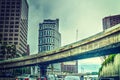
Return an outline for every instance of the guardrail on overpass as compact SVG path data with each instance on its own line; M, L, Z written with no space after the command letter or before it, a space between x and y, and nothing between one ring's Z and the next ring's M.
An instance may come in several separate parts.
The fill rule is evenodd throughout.
M61 62L75 60L79 59L83 59L92 57L96 57L110 54L114 53L118 53L120 52L119 48L120 50L120 25L117 25L113 27L97 34L87 38L79 41L62 47L58 49L37 54L24 57L16 58L17 59L8 60L1 62L0 63L0 69L11 68L26 66L34 65L39 64L48 64Z

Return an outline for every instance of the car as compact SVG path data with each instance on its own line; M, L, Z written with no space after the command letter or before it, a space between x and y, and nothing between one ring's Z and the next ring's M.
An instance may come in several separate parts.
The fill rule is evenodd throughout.
M80 77L78 76L73 76L69 75L71 76L65 76L64 80L80 80Z
M58 80L56 75L50 74L49 75L43 76L41 76L39 80Z
M18 76L17 75L16 80L38 80L38 77L34 75L28 74L24 74L20 76Z
M48 80L46 76L43 76L38 79L39 80Z

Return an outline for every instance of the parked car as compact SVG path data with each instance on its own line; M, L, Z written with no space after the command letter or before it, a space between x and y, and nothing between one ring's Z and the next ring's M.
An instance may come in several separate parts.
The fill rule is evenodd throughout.
M38 80L38 77L34 75L26 74L22 74L24 75L18 76L17 75L16 80Z
M78 76L65 76L64 80L80 80L80 77Z

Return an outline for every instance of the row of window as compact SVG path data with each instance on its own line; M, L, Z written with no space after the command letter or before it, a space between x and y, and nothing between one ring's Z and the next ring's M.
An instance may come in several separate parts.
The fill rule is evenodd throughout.
M13 29L15 30L11 29L3 29L5 30L1 29L0 28L0 32L4 32L2 31L7 32L19 32L19 30L17 29Z
M49 28L51 29L55 29L56 30L58 26L55 25L57 24L40 24L39 27L40 25L39 29L41 30Z
M19 17L10 17L8 16L9 17L4 16L6 17L2 16L1 15L0 20L19 20Z
M39 52L47 51L55 49L54 48L54 46L52 45L43 45L45 46L40 46L39 48Z
M18 13L10 13L12 14L8 13L4 14L6 13L1 13L0 16L20 16L20 14Z
M11 26L7 25L4 26L0 25L0 29L7 28L19 28L19 26L17 25L13 26L15 25L9 25Z
M7 35L12 36L18 36L18 34L11 34L5 33L4 36L9 36Z
M18 8L19 10L20 6L19 5L15 5L17 6L13 5L6 5L8 6L2 5L1 8Z
M2 2L0 3L4 5L5 4L9 5L10 4L15 4L15 3L19 5L20 4L20 0L8 0L4 1L6 0L1 0Z
M19 21L10 21L12 22L8 21L3 22L5 21L0 21L0 24L19 24Z
M18 40L18 38L3 38L4 41L9 40Z
M54 43L55 39L54 41L54 38L50 37L47 37L43 38L39 40L39 44L49 44Z
M10 42L6 41L8 42L3 42L3 45L4 44L18 44L18 42ZM0 44L2 44L2 42L0 42Z
M39 36L53 36L55 33L55 31L51 30L45 30L43 31L39 31Z
M1 12L8 12L6 13L13 12L13 13L16 12L20 12L20 9L16 8L14 9L10 8L12 9L7 8L5 9L1 9Z

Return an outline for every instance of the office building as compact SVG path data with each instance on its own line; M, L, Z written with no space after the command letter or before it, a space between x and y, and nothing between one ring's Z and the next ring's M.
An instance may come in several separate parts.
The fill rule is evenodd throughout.
M48 51L59 48L61 45L61 34L59 32L59 19L54 20L48 19L46 20L44 20L42 24L41 22L39 25L39 39L38 52L40 53L46 51ZM60 72L61 70L61 64L59 63L55 64L53 64L54 69L55 67L54 72ZM51 70L47 71L50 72L50 71Z
M63 62L61 65L61 71L64 73L78 73L78 61L70 61L68 62Z
M61 34L59 32L59 19L53 20L47 19L49 20L44 20L44 22L39 24L39 39L38 52L40 52L49 51L57 48L60 47L61 43Z
M16 49L17 54L16 52L16 54L20 56L27 55L26 53L27 51L27 40L28 24L28 7L29 9L28 5L27 0L0 0L0 43L2 46L7 45L15 45ZM1 52L0 54L2 54Z
M120 15L112 15L114 16L110 16L103 18L103 30L107 29L116 25L120 23Z

